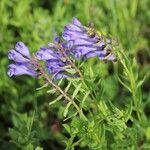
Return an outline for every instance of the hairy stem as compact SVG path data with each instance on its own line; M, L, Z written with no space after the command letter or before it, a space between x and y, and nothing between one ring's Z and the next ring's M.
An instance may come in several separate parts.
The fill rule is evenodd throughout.
M73 62L69 56L67 55L61 45L59 45L59 49L62 53L66 59L67 59L71 66L73 68L77 71L81 78L82 80L83 78L83 76L81 72Z
M57 91L67 100L73 104L73 105L76 109L80 116L85 120L87 120L87 119L84 114L83 115L82 109L80 109L78 105L74 102L74 100L67 95L62 89L51 80L43 68L40 64L36 64L38 65L38 68L41 74L41 76L43 76L49 84L53 86L56 90Z

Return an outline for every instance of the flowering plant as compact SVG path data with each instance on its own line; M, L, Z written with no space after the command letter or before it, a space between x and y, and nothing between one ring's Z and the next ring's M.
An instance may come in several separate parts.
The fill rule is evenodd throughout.
M139 105L141 100L136 94L140 89L135 86L136 79L132 71L131 65L127 57L119 50L115 51L112 40L94 29L95 28L83 26L75 17L70 24L65 26L62 36L55 38L53 42L49 43L47 46L39 48L39 49L34 55L30 54L28 47L22 42L17 42L15 49L10 50L8 54L8 58L16 63L8 65L8 74L11 78L12 76L27 75L32 76L38 79L43 78L44 85L40 88L40 90L50 86L51 89L46 92L50 94L55 94L56 98L48 104L52 105L59 103L63 103L63 126L70 136L71 137L64 141L68 150L72 149L79 144L82 147L87 146L91 149L105 149L110 146L107 144L106 133L111 134L113 133L115 142L121 141L124 147L123 139L127 136L132 140L127 127L127 123L130 118L132 107L132 103L127 110L121 110L114 106L108 98L107 103L103 101L103 91L100 77L94 74L92 68L86 68L86 62L91 58L96 58L100 61L104 62L108 61L113 62L117 60L122 64L125 74L125 78L130 80L130 85L126 85L119 77L119 81L131 92L138 119L141 119L141 111ZM65 87L63 83L64 79L67 84ZM115 148L115 145L112 143L111 147ZM81 71L85 67L86 72Z

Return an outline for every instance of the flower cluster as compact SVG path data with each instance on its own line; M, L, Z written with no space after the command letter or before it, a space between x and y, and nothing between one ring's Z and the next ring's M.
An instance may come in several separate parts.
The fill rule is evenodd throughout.
M109 39L105 39L103 35L97 32L92 28L86 27L81 24L75 17L72 22L64 27L63 39L64 38L67 42L72 44L71 52L74 56L74 57L78 58L82 57L86 58L95 57L99 57L99 59L104 60L115 60L115 56L116 55L112 54L111 45L111 40Z
M10 64L8 67L8 74L10 77L14 75L22 75L26 74L32 76L36 76L40 75L40 71L39 73L37 65L39 59L45 62L48 73L52 75L53 79L57 79L66 78L70 76L65 69L69 66L70 67L76 66L71 64L74 62L71 62L70 56L78 59L82 57L85 58L97 57L102 60L116 60L115 56L112 51L111 44L111 40L109 39L105 39L103 35L97 32L92 28L83 26L75 17L72 22L64 27L64 31L61 38L57 37L58 38L55 38L54 42L45 47L41 47L35 54L35 58L31 57L31 56L27 47L24 43L20 42L19 41L16 45L15 50L10 50L8 54L8 58L11 60L15 61L15 64ZM75 74L71 75L74 76L78 76Z
M31 56L27 47L23 42L18 42L15 47L15 50L13 49L10 50L8 54L8 58L11 60L12 60L16 63L14 64L10 64L8 67L8 75L11 77L15 75L22 75L26 74L32 76L36 76L38 75L35 69L34 70L34 66L30 63L32 58L31 57Z
M38 60L42 60L45 61L47 69L49 74L53 75L54 80L55 79L59 79L68 77L68 76L65 70L66 66L69 66L69 64L67 60L63 55L61 51L61 49L65 52L62 46L63 46L64 42L63 44L58 37L54 40L54 43L51 43L47 46L49 47L41 47L39 51L36 53L36 57Z

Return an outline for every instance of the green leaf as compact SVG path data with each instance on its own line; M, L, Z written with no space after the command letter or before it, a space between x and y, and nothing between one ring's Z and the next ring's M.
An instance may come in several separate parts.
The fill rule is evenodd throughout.
M58 96L54 101L53 101L48 104L51 105L62 99L63 95Z
M128 89L131 93L132 91L129 86L124 83L122 82L124 81L120 81L122 80L118 77L119 82L127 89Z
M62 121L65 121L71 118L76 116L78 113L76 111L75 113L69 116Z
M11 135L12 140L16 141L18 139L19 133L19 132L14 129L10 128L9 131L10 137Z
M89 68L90 77L93 78L94 77L94 73L92 67Z
M43 148L38 146L38 148L37 146L35 150L43 150Z
M66 130L69 134L71 131L70 126L67 124L63 124L63 126Z
M52 90L48 90L47 93L53 94L58 90L54 89L50 89Z
M130 9L131 13L131 16L134 18L135 17L138 6L138 0L132 0L131 3L131 11Z
M148 149L146 150L150 149L150 143L144 143L142 147L144 148L142 149Z
M70 82L67 86L64 91L65 91L66 94L69 89L72 83Z
M124 115L125 122L126 122L130 119L132 111L132 101L131 101L129 106L128 107L128 108Z
M35 116L35 112L34 110L32 117L28 117L27 125L28 131L30 131L31 132L34 120Z
M59 87L60 86L63 80L63 78L59 80L61 81L58 82Z
M145 80L146 78L146 74L142 80L138 82L137 87L137 88L141 86Z
M36 90L40 90L48 86L48 83L45 83L44 85L38 88L36 88Z
M67 72L71 74L75 74L76 72L76 70L72 68L68 68L70 69L65 69Z
M89 96L90 92L91 91L88 91L83 98L82 103L83 105L85 101L88 96Z
M34 148L32 144L30 144L26 146L23 150L34 150Z
M66 107L64 111L64 117L66 117L68 112L69 107L71 106L72 102L69 102Z
M75 97L78 93L79 92L82 85L82 83L80 83L76 88L73 94L72 99L76 98Z

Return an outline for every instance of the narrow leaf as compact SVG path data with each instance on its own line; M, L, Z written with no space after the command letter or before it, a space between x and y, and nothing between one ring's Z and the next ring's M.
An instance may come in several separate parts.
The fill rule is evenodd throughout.
M69 126L70 125L65 124L63 124L63 126L66 130L69 134L71 130Z
M127 110L124 115L125 122L126 122L130 119L132 111L132 100Z
M93 72L92 67L89 68L90 76L92 79L94 77L94 73Z
M143 79L140 81L139 82L137 85L137 88L141 86L145 80L146 78L146 74Z
M119 82L127 89L131 92L131 90L129 86L124 83L122 82L124 81L120 81L122 80L118 77Z
M65 69L67 72L71 74L75 74L76 72L76 70L71 68L69 69Z
M72 102L69 102L66 107L64 111L64 117L66 117L68 112L69 107L71 106Z
M49 93L54 94L56 91L56 89L50 89L52 90L48 90L47 93Z
M82 83L80 83L76 88L73 94L72 99L74 99L76 95L77 95L80 90Z
M35 150L43 150L43 148L38 146L38 148L37 146Z
M77 114L77 112L75 112L75 113L70 116L69 116L62 121L65 121L71 118L76 116Z
M83 104L90 93L90 91L88 91L85 95L82 101L82 105Z
M51 105L62 99L63 95L61 95L57 97L58 98L48 104Z
M67 86L64 91L65 91L66 94L69 89L72 83L70 82Z
M40 90L48 86L48 83L45 83L44 85L38 88L36 88L36 90Z
M59 87L60 86L63 80L63 78L59 80L61 81L58 82Z

